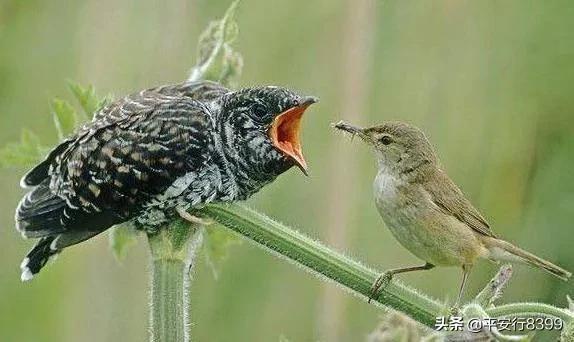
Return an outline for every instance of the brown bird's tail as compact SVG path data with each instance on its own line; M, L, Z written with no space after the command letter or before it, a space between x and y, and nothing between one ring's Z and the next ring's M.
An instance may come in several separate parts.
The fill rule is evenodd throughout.
M572 273L554 264L520 248L504 240L493 238L488 238L483 240L490 253L490 258L495 260L508 261L519 261L544 270L565 281L567 281L571 277Z

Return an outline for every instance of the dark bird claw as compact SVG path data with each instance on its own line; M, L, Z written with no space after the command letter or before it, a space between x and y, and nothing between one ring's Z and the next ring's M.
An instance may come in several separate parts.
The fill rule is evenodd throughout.
M371 300L378 298L379 295L381 290L385 288L389 284L392 279L393 275L394 274L390 272L386 272L382 274L375 280L375 281L371 287L371 293L369 297L368 302L370 305Z

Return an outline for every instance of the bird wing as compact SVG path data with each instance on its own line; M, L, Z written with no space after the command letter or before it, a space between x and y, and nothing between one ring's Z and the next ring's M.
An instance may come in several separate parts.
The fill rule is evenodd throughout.
M183 176L197 172L205 174L213 144L211 131L213 126L209 108L199 100L215 99L217 94L222 94L224 90L212 84L186 84L149 89L126 97L100 109L92 121L81 127L77 133L63 142L52 151L45 160L29 172L22 180L22 186L33 187L20 203L16 211L16 227L26 237L40 239L34 248L28 253L21 266L23 280L28 280L42 268L50 258L65 248L91 238L115 224L126 221L138 215L150 200L156 200ZM205 184L198 192L216 191L212 187L206 190Z
M53 227L54 230L81 229L105 229L114 224L133 218L145 205L165 192L181 176L202 169L210 155L209 148L213 145L211 132L213 128L209 110L203 103L174 92L166 92L164 87L144 91L126 97L103 108L90 123L86 124L72 137L53 150L45 161L33 170L25 180L28 185L41 181L36 189L46 185L45 179L49 179L49 189L53 194L66 202L66 209L59 208L55 221L62 219L62 227ZM27 203L27 219L34 215L34 203ZM34 229L29 226L23 229ZM43 230L42 234L50 233Z
M229 89L224 87L218 83L210 81L203 80L201 81L180 83L178 84L166 85L147 90L144 91L138 94L130 95L133 97L137 97L137 95L151 95L173 97L183 97L202 102L207 102L212 101L222 96L226 93L232 91ZM99 119L110 116L113 112L104 108L94 114L95 119Z
M143 91L137 94L133 94L104 107L96 112L92 121L81 127L78 133L73 136L66 139L50 152L46 158L23 177L21 183L22 187L32 187L40 185L49 175L49 169L58 157L66 152L74 142L78 141L80 137L84 137L89 136L90 131L95 131L111 124L119 124L130 117L140 115L145 109L145 107L151 107L156 98L163 96L168 97L185 97L193 100L202 101L212 101L230 91L230 90L215 82L209 81L196 81L163 86ZM142 108L134 108L129 103L136 104Z
M454 182L441 170L437 170L424 184L425 188L430 195L432 200L444 214L453 216L480 234L492 237L496 237L486 220L474 206L470 202Z
M195 100L205 102L214 100L231 91L230 89L224 87L220 84L212 81L202 80L203 81L190 82L186 82L172 86L161 87L160 92L165 94L176 93L182 96L188 97Z
M79 139L62 156L56 164L52 178L53 189L60 195L66 198L73 206L82 207L86 211L110 210L127 219L132 217L143 205L167 190L175 180L189 172L196 171L204 165L209 156L209 149L213 144L210 132L212 125L208 110L203 104L186 97L145 92L128 98L112 107L109 115L104 117L101 122L86 130L85 135L80 132ZM111 122L105 122L110 118L116 118Z

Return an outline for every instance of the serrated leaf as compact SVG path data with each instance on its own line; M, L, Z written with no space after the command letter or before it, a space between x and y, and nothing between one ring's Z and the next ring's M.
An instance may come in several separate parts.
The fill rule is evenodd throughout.
M205 64L218 53L224 44L230 44L237 38L239 31L238 25L234 20L235 11L239 1L234 1L227 10L222 19L211 21L205 30L201 33L198 44L198 59L196 64L200 66Z
M23 128L21 135L20 143L10 143L0 149L0 165L4 167L14 166L33 167L44 155L45 147L41 146L40 139L31 131Z
M116 226L112 227L109 234L109 240L110 246L114 255L119 262L124 260L128 250L132 246L137 242L138 232L133 225L129 224L123 224Z
M215 225L210 225L205 228L206 231L204 245L204 251L208 265L211 269L215 278L218 276L218 270L222 262L227 258L230 246L241 243L241 241L238 237L221 226Z
M102 106L103 100L96 95L95 88L91 85L84 87L76 83L69 81L68 84L70 90L74 95L76 99L80 105L83 111L83 121L87 121L87 119L92 117Z
M239 27L237 23L234 19L235 12L235 8L234 7L230 13L230 14L229 18L225 18L224 33L223 40L225 44L230 44L237 39L237 38L239 34Z
M94 113L94 116L96 112L109 104L113 101L113 99L111 95L107 95L105 96L99 100L97 107L97 109Z
M237 82L242 71L243 67L243 59L241 54L235 51L230 48L226 47L225 49L225 56L223 60L223 66L220 77L219 81L223 84L232 88L237 87Z
M78 115L74 108L67 102L63 100L57 98L52 101L52 106L54 122L57 130L59 139L62 140L67 136L72 133L78 125L79 121Z
M221 20L212 21L200 36L198 44L198 59L196 64L191 73L189 80L194 81L202 79L216 81L229 86L228 82L233 82L234 78L241 73L242 61L241 55L237 52L234 52L230 44L237 38L239 30L237 23L233 20L239 0L235 0L230 6Z
M209 22L207 27L200 35L198 43L198 54L197 58L196 67L202 66L207 64L215 49L218 48L218 44L222 42L221 41L220 20Z

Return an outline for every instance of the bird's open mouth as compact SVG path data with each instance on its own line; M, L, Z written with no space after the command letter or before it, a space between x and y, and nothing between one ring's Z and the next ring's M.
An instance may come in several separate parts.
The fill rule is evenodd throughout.
M312 104L318 101L315 97L308 97L303 99L299 105L291 108L278 115L274 120L269 130L269 135L275 147L289 157L294 160L297 165L306 176L307 174L307 164L302 153L301 147L300 136L301 119L306 109Z

